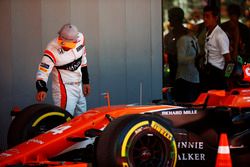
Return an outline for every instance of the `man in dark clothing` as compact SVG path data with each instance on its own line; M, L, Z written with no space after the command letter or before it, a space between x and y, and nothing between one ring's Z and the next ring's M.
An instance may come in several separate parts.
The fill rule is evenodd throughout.
M221 23L221 28L225 31L229 38L230 42L230 54L232 59L236 64L237 62L237 56L240 55L243 59L244 62L249 62L250 60L250 31L247 26L239 22L239 19L241 15L241 9L239 5L235 4L229 4L227 8L227 12L230 19L230 20L222 24Z
M179 38L184 35L188 33L188 29L183 26L184 13L182 9L178 7L174 7L169 10L168 9L168 14L170 25L172 29L170 31L164 38L164 51L168 56L168 60L170 72L170 83L172 86L176 78L177 66L177 52L176 43Z

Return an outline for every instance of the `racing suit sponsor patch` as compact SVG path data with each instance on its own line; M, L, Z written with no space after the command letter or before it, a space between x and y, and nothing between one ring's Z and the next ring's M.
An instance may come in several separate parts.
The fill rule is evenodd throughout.
M39 69L41 71L45 72L45 73L49 71L47 69L40 66Z
M83 47L83 45L78 46L76 49L78 53Z
M64 52L65 51L61 48L57 50L59 54L63 54Z
M76 60L73 61L73 62L60 66L56 66L57 69L61 69L65 70L74 71L78 69L82 62L82 56Z
M48 64L44 63L40 63L40 67L42 67L48 69L49 69L50 66Z

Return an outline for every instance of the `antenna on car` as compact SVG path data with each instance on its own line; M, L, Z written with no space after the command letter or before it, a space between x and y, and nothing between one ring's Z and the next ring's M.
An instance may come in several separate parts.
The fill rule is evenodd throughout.
M110 93L108 92L103 93L101 94L104 95L104 99L105 98L107 102L108 107L109 109L111 105L110 104Z
M143 85L141 81L140 83L140 103L138 104L142 105L142 104L143 96L142 98L143 94Z

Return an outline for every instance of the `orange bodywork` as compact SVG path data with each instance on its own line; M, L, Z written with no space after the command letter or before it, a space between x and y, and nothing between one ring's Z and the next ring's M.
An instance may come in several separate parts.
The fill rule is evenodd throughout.
M0 156L0 167L3 167L7 165L20 164L49 163L48 159L57 155L61 153L68 148L77 143L68 139L73 138L84 138L85 136L84 132L90 129L104 129L108 125L110 121L108 118L116 118L124 115L133 114L140 114L180 108L179 106L161 105L133 106L125 105L121 105L119 106L112 106L96 108L89 111L75 118L70 121L56 127L52 129L47 132L25 142L1 153ZM250 107L250 89L240 89L234 89L229 92L218 91L214 90L207 93L202 93L197 100L193 103L193 107L202 105L206 104L206 107L210 108L217 107L226 107L237 108L241 109ZM67 164L57 165L60 166L67 166ZM78 164L74 164L74 166L81 166ZM51 165L55 167L55 164Z
M147 112L152 112L164 110L173 108L177 108L177 106L161 106L122 106L102 107L90 110L87 112L77 117L72 120L61 125L47 132L25 142L1 153L0 156L0 167L3 167L7 165L20 164L25 164L44 163L48 164L48 159L57 155L66 149L77 143L67 140L70 138L84 138L84 132L89 129L102 129L109 123L109 119L107 119L106 114L110 115L113 118L119 117L123 115L131 114L135 114ZM63 166L67 166L65 163ZM75 164L76 166L79 164Z
M245 108L250 108L250 89L242 88L237 88L235 89L230 90L232 91L227 92L220 90L216 90L208 91L208 93L202 93L193 104L195 105L199 105L206 104L207 107L221 107L240 108L238 109Z

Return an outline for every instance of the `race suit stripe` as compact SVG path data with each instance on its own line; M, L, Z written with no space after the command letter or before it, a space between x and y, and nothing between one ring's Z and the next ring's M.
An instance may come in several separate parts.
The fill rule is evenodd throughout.
M50 60L51 58L53 62L56 63L56 61L55 57L51 51L47 50L46 51L45 49L44 54L50 58Z
M81 67L86 67L87 65L86 51L85 43L85 39L83 35L82 47L83 45L82 50L83 48L83 56L84 54L82 61Z
M83 47L84 51L83 49L83 55L84 55L86 56L83 56L82 61L81 67L83 67L87 66L87 62L86 53L86 49L87 48Z
M51 61L52 62L55 64L54 60L48 55L44 54L44 56L48 57Z
M64 109L66 109L67 99L67 95L65 86L62 80L61 75L59 71L60 70L56 70L58 71L58 77L60 89L61 99L60 107Z

